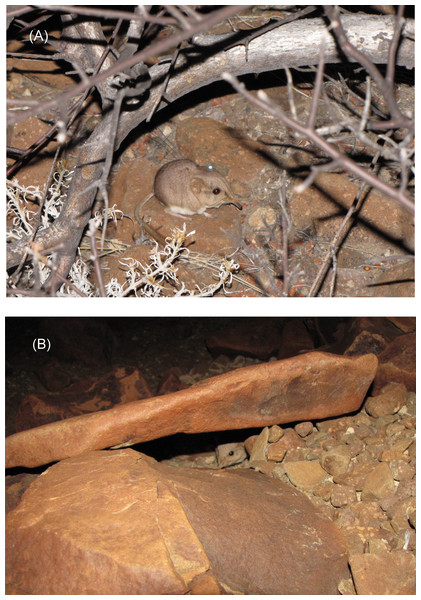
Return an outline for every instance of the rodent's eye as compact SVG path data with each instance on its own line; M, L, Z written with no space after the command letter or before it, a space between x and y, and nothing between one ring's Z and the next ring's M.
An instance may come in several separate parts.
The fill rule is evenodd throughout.
M215 195L219 195L221 191L219 187L218 189L217 187L213 189L212 192Z

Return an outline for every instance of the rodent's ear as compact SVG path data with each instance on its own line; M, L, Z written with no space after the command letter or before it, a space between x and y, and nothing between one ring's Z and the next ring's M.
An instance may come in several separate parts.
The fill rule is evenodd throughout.
M192 192L196 195L200 193L206 185L202 178L196 177L195 177L191 179L190 184L190 188Z

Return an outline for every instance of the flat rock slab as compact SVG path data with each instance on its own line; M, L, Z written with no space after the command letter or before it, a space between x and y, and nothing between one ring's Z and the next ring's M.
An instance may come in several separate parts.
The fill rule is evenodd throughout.
M6 516L6 581L9 588L23 594L222 594L337 594L340 580L349 577L345 541L334 523L323 516L302 493L283 483L252 471L220 471L173 468L130 449L110 451L98 451L65 460L51 467L29 487L18 506Z
M161 396L119 405L110 409L59 421L14 434L6 438L6 467L22 466L34 467L94 450L118 446L126 446L182 432L195 433L267 426L297 421L319 420L352 412L360 408L377 369L377 357L373 354L355 357L347 357L321 352L312 352L291 358L243 368L204 381L187 389Z
M350 559L350 564L355 585L358 595L416 595L416 561L414 555L409 552L401 551L396 551L391 553L386 552L377 554L365 554L352 556Z

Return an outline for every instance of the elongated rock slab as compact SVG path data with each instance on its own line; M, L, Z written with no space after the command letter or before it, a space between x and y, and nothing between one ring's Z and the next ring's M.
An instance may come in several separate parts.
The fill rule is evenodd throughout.
M344 538L333 522L321 515L308 498L287 484L252 471L212 471L169 467L131 449L93 452L63 461L51 467L30 486L17 507L6 516L6 583L20 594L101 594L106 595L131 594L337 594L338 581L349 576Z
M204 381L187 389L170 394L116 406L111 409L59 421L14 434L6 438L6 467L22 466L34 467L93 450L138 443L182 432L193 433L267 426L289 422L328 418L354 411L359 408L376 373L378 359L372 354L356 357L346 357L320 352L313 352L291 358L236 370Z

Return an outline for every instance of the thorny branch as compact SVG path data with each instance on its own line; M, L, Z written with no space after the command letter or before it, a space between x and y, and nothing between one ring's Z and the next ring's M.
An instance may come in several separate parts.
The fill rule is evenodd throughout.
M385 55L384 46L364 47L371 39L368 29L363 42L357 34L350 43L349 35L359 31L360 24L354 21L354 15L340 16L337 7L324 7L336 42L348 58L362 65L383 95L390 117L383 116L375 106L373 111L380 119L369 119L370 106L367 100L356 131L362 140L365 130L387 131L405 127L408 131L402 142L397 143L388 135L374 151L398 161L402 168L401 186L396 189L358 164L343 152L316 127L318 102L323 90L324 71L323 62L341 62L341 57L323 19L306 19L276 28L273 22L261 28L220 36L210 36L204 41L195 34L208 31L215 24L233 15L244 7L230 6L202 15L190 7L161 7L156 15L141 5L133 12L75 6L42 6L37 8L63 13L63 23L72 42L57 45L58 51L50 58L70 61L81 82L48 102L26 101L14 102L15 106L24 106L25 110L11 112L13 123L30 115L56 111L57 120L53 131L69 132L71 125L84 106L84 102L94 87L100 92L104 116L90 136L80 147L75 172L67 198L59 215L48 229L37 230L33 236L12 241L8 248L8 269L23 263L32 241L46 255L55 248L55 270L41 286L53 295L69 271L74 261L76 249L90 218L97 189L101 189L106 201L106 182L113 152L132 129L147 118L160 104L161 99L170 102L187 92L223 77L247 98L288 125L291 129L319 146L333 160L328 166L316 167L303 185L309 185L320 169L341 167L413 211L413 202L407 194L407 188L413 130L413 116L402 114L394 96L395 64L404 64L409 68L413 67L412 23L402 18L403 12L399 10L397 17L380 17L381 21L366 21L374 35L383 26L382 36L391 40ZM261 91L255 99L233 75L312 64L318 64L311 113L306 125L288 116ZM122 21L129 20L129 27L138 32L137 48L129 41L121 55L106 41L98 21L73 23L71 15L103 16L119 19L111 38L112 42ZM169 68L165 63L146 69L144 61L177 46L189 39L193 40L174 56ZM170 25L180 31L156 42L147 23L151 26ZM31 25L22 21L22 16L34 7L13 7L8 16L19 16L24 31ZM310 47L305 45L306 34L294 33L297 26L307 28L320 42L311 41ZM355 124L340 121L339 129L355 131ZM375 64L375 60L388 65L385 78ZM295 14L295 19L313 11L315 7L307 7ZM285 199L281 214L286 227ZM299 36L302 49L297 46L294 36ZM86 37L95 43L86 45L82 43ZM291 86L291 73L287 70L288 79ZM47 12L34 21L42 20ZM289 266L284 264L285 274ZM288 284L284 282L284 294Z

